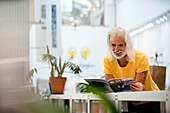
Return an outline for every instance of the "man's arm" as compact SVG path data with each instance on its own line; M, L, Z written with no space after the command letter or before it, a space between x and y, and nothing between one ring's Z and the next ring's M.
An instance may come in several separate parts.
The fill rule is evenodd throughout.
M140 83L144 84L147 73L147 71L144 72L135 74L137 75L136 76L135 80L136 82L140 82Z
M145 87L144 85L146 76L147 75L147 71L139 73L136 74L135 82L133 83L132 84L130 87L132 90L133 91L144 91Z
M105 80L114 79L113 75L109 74L105 74Z

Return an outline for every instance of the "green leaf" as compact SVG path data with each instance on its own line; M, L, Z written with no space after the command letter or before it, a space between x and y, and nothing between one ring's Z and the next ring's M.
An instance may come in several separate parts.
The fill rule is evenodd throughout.
M61 74L63 74L67 64L67 62L64 62L63 67L61 70Z
M47 54L50 54L49 48L47 44L46 48L47 46Z
M59 57L59 65L60 73L62 71L61 62L61 57Z
M37 69L35 68L34 69L34 70L37 74Z
M68 62L68 66L70 70L71 71L75 74L80 74L78 73L82 72L79 66L71 62Z

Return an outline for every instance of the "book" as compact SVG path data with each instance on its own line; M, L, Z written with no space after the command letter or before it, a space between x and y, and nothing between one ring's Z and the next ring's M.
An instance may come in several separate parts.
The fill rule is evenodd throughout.
M130 86L131 83L135 81L131 78L119 78L117 79L111 79L107 81L103 79L85 79L85 82L86 80L89 84L90 85L93 87L97 87L102 88L100 89L104 92L116 92L127 91L131 91Z

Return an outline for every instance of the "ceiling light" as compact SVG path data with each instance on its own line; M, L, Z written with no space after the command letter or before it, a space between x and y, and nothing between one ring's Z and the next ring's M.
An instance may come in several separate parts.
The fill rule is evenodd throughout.
M148 26L146 24L143 28L146 30L147 28L148 30Z
M130 35L133 36L138 34L144 32L152 27L157 24L161 24L162 21L162 23L167 20L168 20L169 15L170 17L170 12L169 14L170 10L169 12L158 17L146 24L145 25L138 28L130 32Z
M96 4L96 5L99 9L100 5L100 4Z
M158 20L155 21L157 22L155 23L160 24L160 21Z
M92 11L96 11L96 9L94 8L92 8Z
M153 27L153 23L149 23L150 27Z
M164 19L162 18L158 19L162 22L164 22Z
M165 20L167 20L169 19L165 16L163 16L164 21Z
M69 20L72 21L75 19L72 17L70 17Z

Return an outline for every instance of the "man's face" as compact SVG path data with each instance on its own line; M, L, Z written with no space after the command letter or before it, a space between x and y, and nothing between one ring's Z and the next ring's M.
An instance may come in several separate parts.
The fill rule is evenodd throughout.
M111 37L111 47L113 55L118 59L119 59L125 56L126 54L125 50L126 44L124 41L124 38L120 37L113 37L115 38Z

